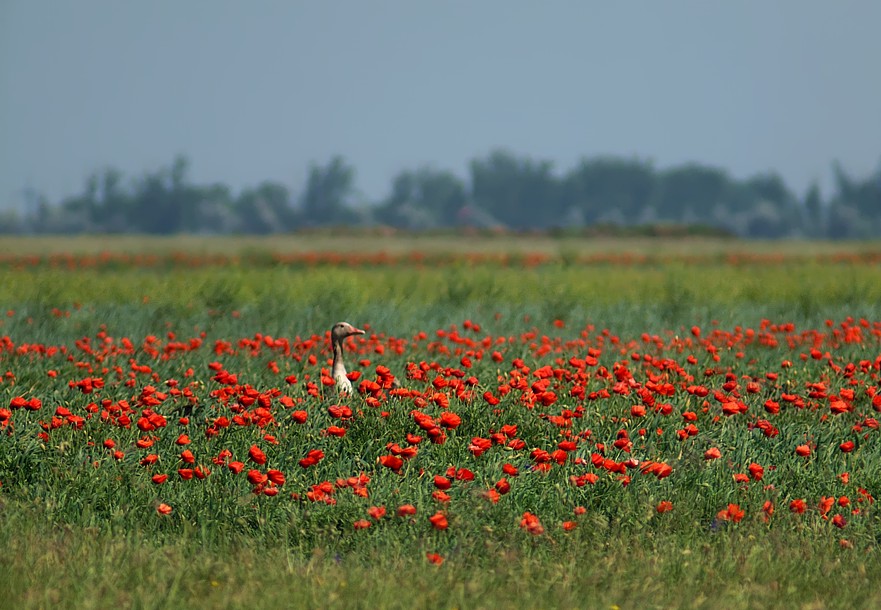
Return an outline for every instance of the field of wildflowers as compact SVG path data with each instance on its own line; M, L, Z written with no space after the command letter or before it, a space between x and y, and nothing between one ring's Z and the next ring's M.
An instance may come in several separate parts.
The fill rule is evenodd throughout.
M743 247L712 258L697 252L599 259L496 253L411 255L369 253L346 262L321 255L229 250L222 258L171 253L149 260L118 253L3 256L0 269L6 297L0 324L0 493L3 593L19 607L135 605L330 606L529 606L640 607L861 606L877 602L879 512L874 500L881 491L881 288L872 252L758 254ZM330 325L344 319L368 331L344 343L352 395L338 395L330 374Z

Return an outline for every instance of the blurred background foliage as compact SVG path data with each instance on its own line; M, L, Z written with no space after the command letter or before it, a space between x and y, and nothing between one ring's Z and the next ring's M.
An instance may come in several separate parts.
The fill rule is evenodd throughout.
M185 234L273 234L325 227L388 227L407 230L430 230L469 227L502 231L596 231L611 234L641 226L647 234L655 227L685 226L698 233L770 239L785 238L863 239L881 236L881 168L865 178L852 176L837 164L833 167L834 189L825 197L816 183L801 195L792 191L778 173L771 172L737 180L723 169L694 163L659 170L648 160L607 156L585 158L564 172L557 171L551 162L498 149L471 161L467 178L430 166L402 170L392 179L387 196L371 202L357 190L356 169L339 155L323 163L313 163L299 194L281 182L266 181L236 194L225 184L195 184L189 176L190 160L180 155L169 166L129 179L112 166L90 174L81 192L53 203L34 189L25 194L25 210L0 213L0 234L140 233L158 235Z

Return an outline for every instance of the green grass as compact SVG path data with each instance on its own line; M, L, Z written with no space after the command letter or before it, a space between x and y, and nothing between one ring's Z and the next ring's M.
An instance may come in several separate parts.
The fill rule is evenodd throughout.
M187 268L0 269L5 294L0 330L18 350L0 352L0 398L0 410L15 396L41 398L40 411L13 411L14 432L0 431L0 607L534 607L644 608L876 607L880 518L855 488L881 494L881 445L865 419L875 414L865 390L879 385L872 367L845 375L808 356L816 335L836 365L875 361L881 351L870 324L881 321L881 289L872 266L791 259L776 264L552 265L529 269L494 266L311 268L276 265ZM317 381L329 355L325 345L305 346L297 341L321 334L340 318L369 328L374 337L348 353L349 368L373 379L376 365L386 365L408 387L424 390L440 372L432 371L426 382L405 379L408 361L464 370L461 359L490 336L492 345L463 372L478 379L473 403L450 397L450 410L463 417L442 446L424 442L398 476L376 462L409 432L425 434L413 424L413 400L388 400L375 410L355 396L347 402L357 411L343 438L326 437L332 393L315 399L306 392L305 376ZM585 402L568 397L569 382L555 381L558 400L549 408L521 406L516 389L493 410L479 396L511 378L513 360L565 369L570 356L584 357L588 345L602 350L599 365L612 370L626 362L639 385L664 372L644 359L668 359L693 380L673 373L672 415L629 416L637 394ZM615 475L568 462L545 473L530 472L532 448L555 449L561 430L538 414L556 415L581 403L586 411L572 432L592 431L574 454L588 461L600 441L613 459L664 460L675 472L661 481L632 469L626 488ZM216 394L208 363L216 361L261 392L277 388L309 413L307 424L292 424L288 410L273 401L274 424L226 428L216 437L205 437L206 422L232 413ZM138 395L149 384L167 392L167 379L176 379L200 399L188 423L179 423L175 398L153 407L169 419L150 449L137 449ZM64 426L50 432L48 443L37 437L58 406L80 414L104 399L134 405L129 428L92 418L79 430ZM256 496L246 478L249 446L257 444L287 479L277 497ZM335 507L303 498L312 485L365 472L370 476L369 499L339 489ZM470 439L516 423L525 450L494 448L476 458L467 449ZM854 412L829 417L826 399L808 399L806 384L823 381L834 392L855 388ZM723 417L711 393L720 390L728 370L736 377L749 413ZM473 470L475 481L453 483L449 505L432 500L432 478L451 466ZM817 500L846 494L862 513L835 506L848 522L842 530L818 514ZM179 480L180 452L186 446L213 472L204 482ZM519 467L511 492L494 505L482 496L501 476L504 462ZM166 358L151 355L151 334L161 354L171 331L179 341L202 338L202 347ZM772 348L745 338L747 328L760 333L763 319L796 328L772 332L781 344ZM791 391L812 404L766 415L762 404ZM871 322L858 343L832 335L849 316ZM684 442L675 437L685 411L696 411L700 434ZM695 324L721 345L717 363L702 344L687 342ZM369 507L383 505L390 514L365 531L352 528ZM732 481L753 460L767 467L764 479L744 485ZM265 334L303 347L301 360L260 342ZM211 461L223 448L247 464L241 475ZM546 531L536 537L517 527L525 511L538 514ZM747 510L741 523L720 522L715 515L731 501ZM67 384L88 376L105 377L106 386L88 395ZM296 462L314 447L327 454L317 466L302 470ZM610 447L623 427L635 442L631 455ZM448 514L450 529L435 532L426 518L439 509ZM436 333L453 327L479 344L471 348ZM710 390L708 410L684 386L704 383ZM574 487L568 477L589 471L601 476L597 484ZM780 432L768 439L750 425L764 417ZM811 458L797 458L792 449L808 439L816 445ZM392 515L403 502L418 506L413 520ZM810 504L805 515L790 514L788 503L800 497ZM117 462L101 444L110 437L126 455ZM746 394L743 375L762 383L758 394ZM777 512L766 524L760 507L773 500ZM129 338L132 350L102 353L101 345L120 347ZM708 447L719 447L723 459L704 461ZM155 466L138 465L148 452L160 456ZM160 471L172 476L159 487L149 477ZM858 446L848 455L837 448L849 438ZM592 376L588 391L613 385ZM660 500L672 501L673 512L657 514ZM170 516L156 514L160 501L174 507ZM435 551L445 558L439 567L425 560ZM142 241L143 249L167 247L165 242ZM213 350L217 341L227 342L234 353ZM443 411L430 404L419 409L436 417ZM481 325L479 333L462 327L466 319ZM500 364L488 358L495 348L504 352ZM659 250L676 251L682 244L661 243ZM191 445L175 444L181 433L189 434ZM732 251L749 251L749 245L733 241ZM568 533L560 525L568 519L579 525ZM44 349L53 345L66 350L49 356ZM131 364L150 366L150 372L136 372ZM84 242L62 242L71 252ZM229 251L255 246L237 241ZM84 336L97 353L82 349ZM539 351L545 336L552 352Z
M294 607L301 608L480 608L523 607L636 608L875 607L881 599L875 583L881 575L875 553L837 548L837 541L774 532L721 534L701 542L683 542L676 533L643 532L638 535L609 535L605 532L586 532L579 537L534 545L478 543L479 557L449 557L441 567L429 564L422 558L378 549L339 558L332 550L317 548L306 554L283 543L241 542L205 547L190 535L163 543L131 532L112 534L74 528L41 529L32 515L18 514L3 522L0 537L5 551L0 562L4 575L0 590L8 607L25 608L69 607L74 608Z
M207 310L255 312L268 321L296 325L304 310L323 310L329 315L359 317L369 314L371 307L394 308L398 320L414 316L422 323L426 309L438 317L456 321L461 315L522 311L546 317L566 313L590 314L604 307L626 306L659 312L669 317L681 310L705 310L710 314L738 313L743 306L754 310L816 316L820 308L856 309L875 306L881 296L881 289L874 266L791 264L772 266L731 267L722 265L516 269L488 266L443 268L291 269L284 267L266 269L222 268L153 271L130 269L96 271L26 270L0 270L8 305L35 312L56 307L68 309L77 304L95 306L148 303L177 315L189 312L204 314Z

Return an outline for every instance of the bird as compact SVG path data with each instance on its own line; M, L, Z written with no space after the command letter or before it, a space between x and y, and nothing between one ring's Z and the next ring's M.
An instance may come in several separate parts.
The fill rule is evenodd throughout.
M343 394L351 394L353 389L351 382L348 378L343 356L343 343L346 338L356 335L363 335L366 331L357 328L346 322L338 322L331 329L331 340L333 351L332 376L335 381L338 393Z

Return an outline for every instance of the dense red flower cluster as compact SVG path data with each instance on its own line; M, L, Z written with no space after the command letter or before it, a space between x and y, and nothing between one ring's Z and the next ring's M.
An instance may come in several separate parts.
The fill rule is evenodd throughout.
M881 386L881 322L850 318L805 331L763 319L757 326L724 330L714 324L627 338L589 324L575 330L571 321L554 320L551 335L532 328L513 334L489 334L473 320L403 339L374 332L346 340L356 394L337 397L329 370L329 334L288 338L265 335L211 338L204 332L181 339L173 332L136 339L111 336L104 327L69 344L48 344L0 337L3 403L0 407L0 429L6 436L29 435L52 447L57 436L86 445L96 468L106 462L133 469L163 495L151 506L165 518L179 514L173 495L192 485L242 486L257 496L333 508L341 499L363 503L362 518L347 522L358 531L417 521L427 530L445 531L460 522L459 508L476 498L487 507L503 506L544 480L562 481L569 510L599 486L636 487L653 519L669 519L690 508L672 497L679 481L703 477L722 489L706 521L731 527L744 520L769 521L781 503L793 518L812 514L844 529L871 510L874 490L858 477L866 456L877 456ZM577 530L578 520L519 508L519 528L532 535ZM371 482L404 480L421 495L401 496L393 509L371 502ZM809 497L794 472L825 476L823 492Z

